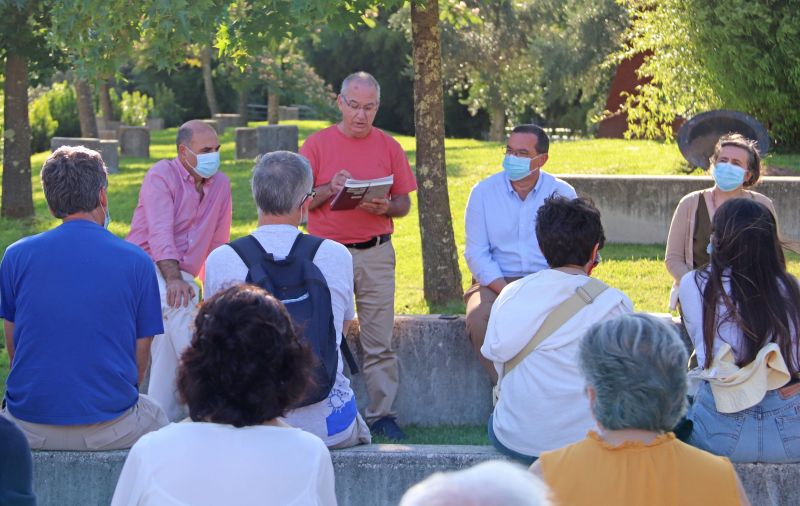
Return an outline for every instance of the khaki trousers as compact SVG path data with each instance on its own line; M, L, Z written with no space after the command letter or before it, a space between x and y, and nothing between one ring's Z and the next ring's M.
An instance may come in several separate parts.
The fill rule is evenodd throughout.
M392 408L397 393L399 382L398 359L392 343L394 315L395 271L395 252L391 241L366 249L349 248L353 261L355 300L360 332L360 341L364 354L362 368L369 400L365 413L366 422L370 424L383 417L396 415Z
M197 311L198 296L199 292L191 274L181 271L182 278L195 288L195 296L189 306L173 308L167 304L167 296L166 283L157 267L156 269L159 287L164 328L164 334L155 335L151 345L151 359L148 395L161 406L170 421L178 421L188 416L188 408L180 402L177 392L176 376L181 354L190 345L193 331L194 321Z
M497 373L492 362L483 357L480 350L484 342L492 306L499 295L486 286L482 286L473 279L473 284L467 291L464 296L466 307L466 331L479 361L486 371L493 385L497 383L498 379ZM504 278L509 283L521 279L518 277Z
M165 414L159 405L147 396L140 394L137 403L120 417L102 423L82 425L56 425L32 423L17 419L4 407L0 414L16 424L24 432L32 450L85 451L96 451L113 450L130 448L141 436L161 428L169 423Z

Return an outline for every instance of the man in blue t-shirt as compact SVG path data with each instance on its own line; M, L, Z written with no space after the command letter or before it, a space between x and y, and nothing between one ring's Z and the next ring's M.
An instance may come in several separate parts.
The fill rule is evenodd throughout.
M163 332L159 294L154 266L145 252L107 231L108 219L107 172L99 153L82 147L61 147L50 156L41 170L42 187L51 213L64 222L55 229L20 240L7 248L0 266L0 308L11 365L4 406L0 413L20 426L33 449L70 450L104 450L130 447L141 435L164 426L168 420L160 406L137 390L147 367L152 336Z

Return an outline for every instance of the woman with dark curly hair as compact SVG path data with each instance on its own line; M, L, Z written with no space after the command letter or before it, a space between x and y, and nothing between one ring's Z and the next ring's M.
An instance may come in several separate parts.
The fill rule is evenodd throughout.
M112 505L217 505L221 504L254 505L335 505L334 480L330 455L324 443L314 435L288 426L279 420L301 397L308 385L312 356L308 348L298 340L287 312L280 302L261 288L247 285L237 285L218 293L202 305L196 318L192 344L183 354L177 380L179 393L188 406L192 423L172 424L139 440L130 451L115 491Z

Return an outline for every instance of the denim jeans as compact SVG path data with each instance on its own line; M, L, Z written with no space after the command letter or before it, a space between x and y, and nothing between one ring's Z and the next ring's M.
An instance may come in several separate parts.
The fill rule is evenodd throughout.
M490 415L488 422L488 437L493 446L501 453L527 466L529 466L539 458L535 456L530 456L519 453L504 446L497 438L493 429L493 415Z
M693 432L688 442L694 446L718 455L727 457L734 462L756 462L779 463L800 462L800 395L795 395L783 400L777 390L767 392L765 398L754 407L735 413L719 413L716 409L711 389L707 382L703 381L687 416L693 423Z

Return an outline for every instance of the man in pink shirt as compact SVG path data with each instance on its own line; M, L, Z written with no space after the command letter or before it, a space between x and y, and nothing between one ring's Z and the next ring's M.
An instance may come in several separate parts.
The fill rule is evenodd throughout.
M202 267L209 252L230 240L232 205L230 182L227 176L218 172L220 144L215 130L201 121L192 120L179 127L176 141L178 154L175 159L158 161L145 175L127 240L141 247L156 262L165 333L155 337L152 344L149 395L159 402L172 422L188 415L179 402L175 385L175 375L180 355L191 339L191 328L198 299L198 295L194 278L202 275Z
M361 341L364 352L363 368L369 401L364 414L374 433L398 440L406 437L396 423L396 414L392 409L399 383L397 355L391 344L394 315L395 267L395 252L391 242L393 218L405 216L410 210L409 193L416 190L416 182L403 149L391 136L372 126L379 106L380 86L373 76L365 72L357 72L344 79L337 102L342 118L340 122L316 133L306 140L300 151L312 164L316 194L311 204L308 220L308 233L343 243L353 257L354 286ZM383 177L393 175L393 184L387 196L362 203L354 210L331 210L330 203L348 178L370 179Z

